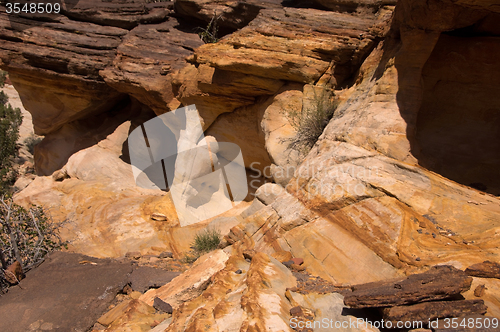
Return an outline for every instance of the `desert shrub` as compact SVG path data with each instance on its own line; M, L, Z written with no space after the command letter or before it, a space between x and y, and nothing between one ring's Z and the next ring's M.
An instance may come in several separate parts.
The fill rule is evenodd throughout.
M0 92L0 194L6 193L15 180L15 172L12 167L14 157L17 151L16 144L19 134L19 126L21 125L22 119L21 111L17 108L14 109L8 102L8 97L2 92Z
M191 245L192 250L184 254L181 260L183 263L190 264L194 262L202 255L213 250L217 249L221 241L221 233L217 230L208 228L196 234L195 238Z
M300 111L289 111L285 114L287 117L291 126L295 129L296 133L294 137L285 140L288 144L288 148L299 151L302 154L307 154L316 142L334 114L338 105L338 102L332 93L326 89L322 89L321 93L315 95L313 105Z
M209 43L215 43L219 41L218 34L218 23L217 23L221 15L217 16L215 12L211 20L208 24L206 28L198 28L201 30L198 34L203 42L206 44Z
M199 253L204 253L209 252L216 249L220 243L221 239L220 231L213 229L207 229L197 234L196 235L192 246L195 251Z
M7 78L7 72L2 70L0 70L0 88L4 87L6 76Z
M43 140L43 137L35 135L36 134L31 134L31 135L27 137L24 141L24 143L29 152L33 155L34 153L34 147Z
M3 263L2 269L11 264L16 260L20 262L25 272L38 265L49 252L60 249L62 247L66 247L67 243L62 241L59 234L62 223L56 223L52 221L42 207L36 206L26 209L14 203L10 198L4 196L0 198L0 253ZM7 284L3 273L0 273L0 283L4 286Z

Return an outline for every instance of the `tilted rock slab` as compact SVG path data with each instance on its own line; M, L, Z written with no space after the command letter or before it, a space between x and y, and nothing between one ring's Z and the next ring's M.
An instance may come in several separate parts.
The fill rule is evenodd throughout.
M140 300L152 306L155 298L158 297L165 302L169 303L174 308L178 308L183 302L188 301L200 295L203 290L205 290L209 283L212 275L224 268L225 264L229 257L228 254L221 250L217 250L203 256L194 264L192 268L175 278L170 282L160 288L150 290L140 297Z

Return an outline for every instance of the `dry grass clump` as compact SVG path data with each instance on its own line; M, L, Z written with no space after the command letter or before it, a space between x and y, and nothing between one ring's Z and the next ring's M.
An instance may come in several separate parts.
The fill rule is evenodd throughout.
M292 127L295 129L296 133L294 137L286 140L288 143L288 148L291 149L296 150L303 154L307 154L313 146L315 144L337 109L338 101L331 92L330 93L325 88L322 92L315 96L313 105L300 111L289 111L286 115Z

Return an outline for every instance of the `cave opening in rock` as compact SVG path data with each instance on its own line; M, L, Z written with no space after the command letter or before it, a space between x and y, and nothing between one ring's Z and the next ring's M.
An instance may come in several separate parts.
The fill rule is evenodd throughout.
M417 120L416 137L418 151L413 151L421 165L459 183L496 195L500 195L500 65L498 59L500 52L500 37L476 32L471 28L466 28L441 35L422 72L423 96Z

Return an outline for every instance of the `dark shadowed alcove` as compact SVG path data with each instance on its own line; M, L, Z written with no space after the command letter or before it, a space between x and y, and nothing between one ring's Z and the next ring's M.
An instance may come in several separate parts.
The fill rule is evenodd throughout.
M416 139L420 150L414 152L421 165L457 182L500 196L500 37L477 33L470 27L441 35L422 72L423 86L423 97L417 120Z

